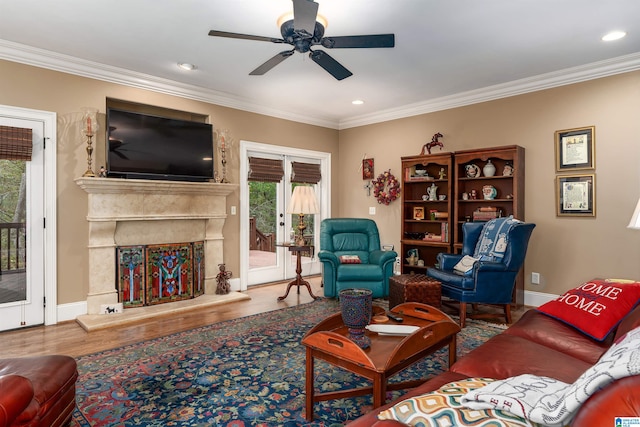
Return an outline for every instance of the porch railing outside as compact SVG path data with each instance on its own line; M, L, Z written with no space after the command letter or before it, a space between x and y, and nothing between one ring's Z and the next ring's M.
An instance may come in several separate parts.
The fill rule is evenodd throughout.
M272 233L264 233L257 229L255 217L250 217L250 250L258 250L268 252L275 252L275 235Z
M0 274L9 272L13 273L24 272L26 268L26 223L0 223Z

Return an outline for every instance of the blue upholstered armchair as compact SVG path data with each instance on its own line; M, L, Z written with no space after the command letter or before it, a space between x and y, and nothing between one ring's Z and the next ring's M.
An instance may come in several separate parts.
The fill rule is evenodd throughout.
M467 315L467 304L471 304L475 310L477 304L502 305L507 323L511 323L510 305L517 276L524 263L529 240L535 224L520 222L507 217L485 223L473 222L463 224L463 246L461 254L440 253L437 257L438 267L429 267L426 274L442 282L442 296L460 302L460 326L464 328ZM465 255L480 259L474 262L472 267L466 274L453 269ZM491 316L490 313L480 314L476 313L468 317L479 318ZM492 252L497 246L498 252Z
M389 292L388 278L393 274L393 266L397 254L393 251L382 251L380 241L378 229L376 223L369 219L348 218L324 219L320 227L320 250L317 255L323 265L323 284L325 297L337 297L341 290L349 288L365 288L373 290L373 298L380 298L387 297ZM345 258L341 261L341 257L350 257L349 261Z

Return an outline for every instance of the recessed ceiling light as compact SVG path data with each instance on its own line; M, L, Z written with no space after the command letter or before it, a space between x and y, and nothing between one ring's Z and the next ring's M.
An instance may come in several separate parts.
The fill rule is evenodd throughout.
M364 101L362 100L356 99L358 100L353 100L352 103L354 105L363 105L364 103Z
M603 36L602 39L604 41L612 41L620 39L626 36L627 33L623 31L613 31Z
M184 70L191 71L198 69L197 68L197 66L193 64L189 63L178 63L177 66Z

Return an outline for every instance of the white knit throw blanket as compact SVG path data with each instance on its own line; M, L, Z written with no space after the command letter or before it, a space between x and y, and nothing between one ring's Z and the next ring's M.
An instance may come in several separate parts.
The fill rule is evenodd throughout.
M625 335L623 339L611 346L598 362L582 374L572 385L550 378L526 374L494 382L466 394L461 400L463 406L473 409L495 409L507 411L536 423L551 427L559 427L568 425L581 405L593 394L617 379L640 374L640 328L636 328Z

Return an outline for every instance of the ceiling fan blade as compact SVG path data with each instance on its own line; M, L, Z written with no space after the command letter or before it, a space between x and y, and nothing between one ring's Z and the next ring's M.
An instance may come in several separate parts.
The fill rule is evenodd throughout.
M260 36L251 35L235 33L219 31L215 30L211 30L208 34L209 36L213 36L231 38L248 40L263 41L278 43L283 43L284 40L276 38Z
M332 75L338 80L342 80L352 75L353 74L328 54L326 52L317 50L310 52L311 59L323 68Z
M280 63L293 54L295 50L288 51L284 51L277 54L273 57L268 60L250 73L248 75L263 75L270 70Z
M312 36L314 33L315 25L319 4L310 0L293 0L294 22L294 28L297 32L302 30Z
M395 46L395 38L394 34L379 34L377 35L365 35L349 36L325 37L321 40L321 44L326 48L390 48Z

